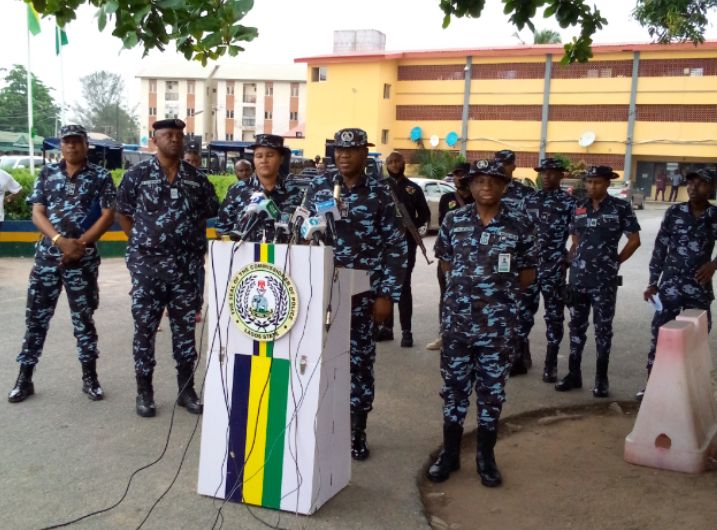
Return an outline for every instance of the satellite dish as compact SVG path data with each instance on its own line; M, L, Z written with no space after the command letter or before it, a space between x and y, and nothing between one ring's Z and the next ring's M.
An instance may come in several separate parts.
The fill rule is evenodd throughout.
M422 130L420 127L416 126L411 129L410 134L410 140L414 142L418 142L422 137Z
M432 135L429 141L431 146L435 148L436 147L437 147L440 141L439 137L436 135Z
M580 147L586 148L594 143L596 138L596 134L592 131L586 131L578 138L578 143Z
M457 143L459 138L457 133L455 132L449 132L447 135L445 140L447 145L450 147L454 147Z

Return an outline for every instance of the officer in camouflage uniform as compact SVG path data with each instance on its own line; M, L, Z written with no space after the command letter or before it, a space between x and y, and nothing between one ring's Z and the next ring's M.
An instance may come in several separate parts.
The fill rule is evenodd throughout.
M607 375L612 337L612 322L615 312L617 290L619 282L618 272L620 265L630 257L640 245L639 231L640 227L629 203L621 199L610 196L607 191L611 180L619 176L608 166L594 166L589 168L584 178L588 197L577 203L571 217L570 232L572 239L568 294L571 318L570 323L570 342L569 373L554 387L559 391L567 391L577 388L582 388L581 359L586 340L589 313L592 306L597 352L595 384L593 391L594 397L607 397L610 389ZM618 254L618 245L623 233L628 239L622 250Z
M570 218L575 202L571 195L560 189L560 181L567 171L562 161L554 158L544 158L534 170L542 174L543 188L525 198L525 212L536 231L538 255L537 289L526 291L526 305L530 310L530 317L526 324L527 328L522 330L525 337L529 336L539 304L540 292L544 300L547 347L542 381L552 383L557 382L557 359L560 345L563 335L565 278L567 266L566 242L568 237Z
M717 232L717 208L708 202L714 195L717 174L714 170L703 169L686 174L689 201L671 206L666 212L656 239L649 267L650 274L649 283L644 295L646 301L658 295L663 309L656 312L652 321L652 340L648 356L647 371L649 377L654 361L658 331L661 326L674 319L685 309L702 309L708 312L708 327L712 328L710 306L714 298L712 280L717 264L712 258ZM644 388L635 395L639 402L644 393Z
M335 262L337 266L370 271L372 290L353 296L350 340L352 457L357 460L365 460L369 455L365 432L367 416L372 407L374 396L374 381L373 368L375 359L374 322L385 322L392 309L392 302L399 302L406 267L407 244L396 215L396 207L385 183L363 172L369 146L375 145L368 142L366 132L358 128L339 129L334 138L335 156L338 173L317 176L308 187L304 204L311 211L315 211L315 203L332 199L334 183L341 185L340 200L341 219L336 221Z
M164 308L168 309L179 390L177 404L196 414L202 413L202 406L194 388L194 369L197 356L195 341L195 304L197 293L197 259L204 221L218 212L218 202L213 187L204 174L182 160L184 122L177 119L155 121L152 141L158 150L156 156L138 164L126 172L118 190L117 203L118 219L129 240L126 259L132 282L132 313L135 323L133 349L137 386L136 413L143 417L152 417L157 413L153 397L152 377L155 364L155 336Z
M468 187L468 176L470 169L470 164L466 163L458 163L453 170L454 182L457 191L443 194L440 199L438 208L439 228L442 224L446 214L450 211L473 203L473 198ZM437 266L437 275L440 293L439 308L439 327L442 320L443 302L446 286L446 276L439 262ZM439 334L439 337L426 345L426 350L441 350L443 342L442 338Z
M303 190L292 180L280 175L281 164L285 158L291 156L291 151L283 145L284 138L270 134L258 134L254 144L250 147L254 152L254 158L256 169L255 173L241 184L237 183L230 188L222 204L219 214L216 227L218 233L227 233L233 231L240 231L244 223L244 211L254 193L262 192L275 203L281 212L292 214L301 203L303 196ZM245 239L252 241L261 241L265 231L266 226L258 226Z
M532 360L529 343L529 333L533 316L533 312L527 301L535 298L539 292L537 284L533 283L526 289L525 296L519 300L519 319L520 325L516 335L516 345L511 354L511 376L526 374L528 370L532 365ZM525 200L534 193L533 189L513 179L513 174L516 168L516 156L514 152L508 149L499 151L494 154L495 160L503 166L506 174L510 179L502 198L503 203L515 210L525 213Z
M501 485L502 478L495 462L494 449L497 437L498 422L505 396L504 388L510 367L510 353L518 320L518 301L524 288L535 280L536 253L534 235L524 214L501 203L500 198L509 181L500 164L479 159L469 184L475 203L448 213L441 227L435 246L435 254L448 274L442 329L444 343L441 355L441 374L443 378L443 450L427 472L427 479L437 482L445 480L460 464L460 443L471 392L475 385L478 411L477 452L477 469L483 485L490 487Z
M430 210L427 204L425 196L420 186L405 176L405 160L402 154L398 152L393 152L386 158L386 168L397 198L405 207L414 226L418 228L430 222ZM407 268L402 287L401 296L398 306L400 323L402 331L400 347L413 347L413 341L411 320L413 311L412 284L411 286L412 274L415 264L418 244L411 233L406 228L405 235L408 251ZM385 325L378 325L377 340L393 340L393 310Z
M33 371L39 360L58 298L63 287L67 296L76 339L78 356L82 366L83 391L93 401L102 400L104 394L97 377L96 360L98 356L97 335L93 315L99 304L99 293L97 279L100 260L95 243L111 225L114 219L115 187L108 171L101 167L87 162L88 142L86 130L78 125L65 125L60 130L62 161L44 166L36 180L33 192L27 200L32 206L34 223L43 236L36 246L35 263L30 274L26 310L26 332L21 351L17 358L20 369L15 385L7 399L13 403L22 401L34 393Z

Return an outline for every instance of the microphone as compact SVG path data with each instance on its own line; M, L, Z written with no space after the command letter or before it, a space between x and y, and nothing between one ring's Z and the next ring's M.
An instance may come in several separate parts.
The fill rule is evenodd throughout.
M341 216L335 199L330 197L330 199L316 203L315 208L318 216L323 218L327 227L327 233L329 240L329 244L333 245L336 238L336 229L335 220Z
M291 219L292 231L291 235L296 243L299 243L301 239L301 232L303 225L304 221L310 217L311 215L309 210L302 206L298 206L294 212Z
M333 179L333 197L337 204L341 204L342 179L340 173L336 173Z
M279 219L275 222L274 227L275 232L274 237L274 243L283 243L288 242L291 237L293 227L290 216L289 212L282 212Z
M244 229L241 231L243 240L255 229L259 222L269 219L274 220L278 219L280 215L280 211L274 201L266 196L263 192L255 192L251 197L249 202L244 211L245 216Z
M306 219L301 226L301 235L305 240L309 240L316 244L321 244L321 235L325 234L327 225L324 218L319 216L311 216Z

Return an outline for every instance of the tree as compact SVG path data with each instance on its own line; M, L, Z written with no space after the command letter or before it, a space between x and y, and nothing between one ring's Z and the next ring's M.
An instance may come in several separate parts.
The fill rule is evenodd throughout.
M564 46L565 52L562 62L566 64L577 62L587 62L592 56L591 46L593 35L608 23L602 16L596 6L590 7L590 0L502 0L504 4L504 13L510 15L509 21L521 30L526 26L535 33L535 27L532 21L536 16L539 8L544 8L543 14L544 18L554 18L563 29L575 25L580 28L580 35ZM662 43L677 41L690 41L696 44L703 42L708 12L717 7L717 0L636 0L636 7L632 14L637 21L648 28L648 33ZM477 18L481 16L486 0L439 0L440 6L444 14L443 26L447 28L453 16L460 18L464 17Z
M125 48L132 48L140 44L144 49L145 56L152 49L164 50L170 41L174 42L178 51L188 59L192 58L206 64L209 59L213 60L225 54L235 56L244 49L236 43L243 41L251 41L259 34L256 28L244 26L238 23L253 7L253 0L49 0L32 0L34 7L41 15L55 17L59 26L63 27L76 18L75 12L80 5L87 4L97 7L98 30L103 31L109 21L114 21L113 35L121 39Z
M0 91L0 130L15 132L28 132L27 99L27 71L22 65L14 65L10 70L0 69L8 74L4 77L5 86ZM33 127L34 133L40 136L53 136L55 131L55 125L60 109L51 94L52 89L48 87L32 73Z
M98 71L81 78L83 103L75 106L74 111L77 121L89 130L104 133L119 141L127 143L137 143L139 125L135 113L121 100L124 92L124 83L120 75L105 71Z
M556 44L561 43L561 38L560 34L556 31L548 29L543 30L538 30L534 32L533 39L533 44Z
M452 150L426 149L421 142L419 142L418 149L414 154L412 162L419 165L419 174L427 178L436 179L441 179L451 172L457 163L461 163L466 161L464 156L458 152Z

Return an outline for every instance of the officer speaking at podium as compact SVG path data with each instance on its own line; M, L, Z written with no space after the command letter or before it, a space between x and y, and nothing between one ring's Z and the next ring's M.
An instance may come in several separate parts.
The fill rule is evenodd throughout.
M243 185L231 187L221 207L216 227L218 233L236 232L242 235L242 239L257 242L265 238L274 241L277 222L281 216L277 211L277 219L269 219L270 215L263 222L256 222L259 213L255 211L258 204L260 210L265 203L258 201L256 193L263 194L278 207L279 212L292 212L301 204L302 190L290 180L280 175L280 169L285 158L290 156L290 150L284 146L282 137L270 134L258 134L251 148L254 152L255 173ZM257 216L251 216L255 212Z
M372 407L374 392L373 367L376 353L373 335L374 322L384 322L392 310L392 302L399 302L406 265L407 245L396 216L396 207L385 184L373 176L367 176L364 171L369 145L366 132L357 128L340 129L334 136L335 161L338 172L317 176L307 190L304 205L314 215L320 215L323 205L336 201L339 217L335 222L336 234L334 240L335 262L337 266L370 271L372 290L353 296L350 340L352 458L364 461L369 455L365 432L367 416Z

